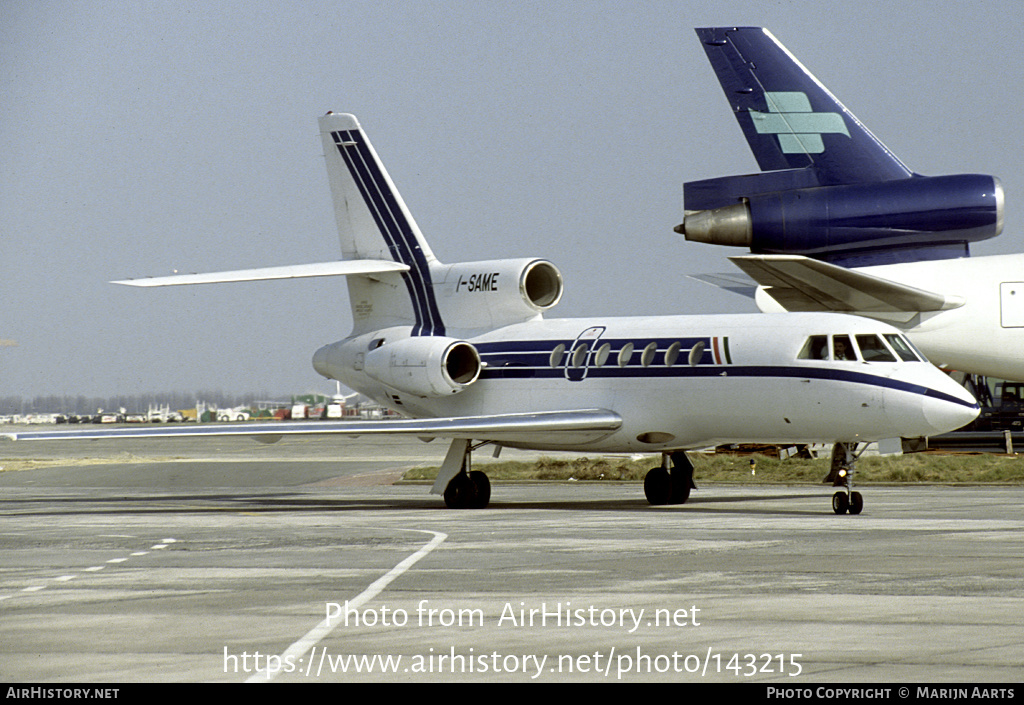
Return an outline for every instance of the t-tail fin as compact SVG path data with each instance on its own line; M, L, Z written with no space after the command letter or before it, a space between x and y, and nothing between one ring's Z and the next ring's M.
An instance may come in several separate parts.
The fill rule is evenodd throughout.
M356 331L395 325L412 324L412 335L444 335L445 331L432 283L431 268L437 261L382 163L353 115L328 113L319 122L343 257L347 260L380 260L397 262L409 269L399 274L387 274L369 277L352 276L348 279L351 302Z
M819 186L887 181L909 177L914 174L887 148L767 30L759 27L697 28L698 36L761 170L772 171L809 168L815 173Z

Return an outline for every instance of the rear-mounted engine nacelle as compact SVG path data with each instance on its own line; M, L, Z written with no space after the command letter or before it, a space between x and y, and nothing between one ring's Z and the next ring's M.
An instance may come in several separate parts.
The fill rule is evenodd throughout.
M441 265L434 277L437 282L445 323L454 328L474 328L506 325L530 319L550 309L558 303L563 293L563 280L559 270L550 261L539 259L508 259Z
M999 179L984 175L955 175L932 177L916 177L888 182L795 189L743 196L741 202L714 209L688 212L682 225L676 228L686 239L715 244L749 247L753 252L808 254L830 251L847 251L871 248L873 244L890 246L917 246L982 240L1000 234L1003 223L1004 195Z
M482 367L480 357L475 347L467 342L445 337L411 337L384 343L366 352L363 372L373 379L396 390L422 397L438 397L451 395L462 391L478 379Z

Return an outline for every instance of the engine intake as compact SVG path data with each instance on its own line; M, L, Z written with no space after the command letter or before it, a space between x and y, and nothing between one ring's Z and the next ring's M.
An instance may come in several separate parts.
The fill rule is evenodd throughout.
M435 275L444 320L449 327L455 329L491 328L520 322L531 319L555 306L563 294L563 280L560 271L551 262L541 259L508 259L440 265Z
M478 379L482 366L478 351L470 343L445 337L412 337L389 342L369 351L365 355L364 371L367 376L396 390L422 397L441 397L461 392Z
M538 311L545 311L557 304L561 297L563 290L563 281L559 270L551 263L545 260L534 260L528 264L520 274L520 291L524 301Z

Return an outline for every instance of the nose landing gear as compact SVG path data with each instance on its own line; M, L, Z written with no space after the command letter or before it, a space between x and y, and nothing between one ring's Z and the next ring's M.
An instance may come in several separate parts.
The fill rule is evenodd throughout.
M841 486L846 489L835 492L832 498L832 506L834 513L856 515L860 514L863 508L863 498L860 492L853 491L853 479L856 462L863 450L855 452L856 444L836 443L833 449L832 464L832 472L825 482L832 480L835 486Z

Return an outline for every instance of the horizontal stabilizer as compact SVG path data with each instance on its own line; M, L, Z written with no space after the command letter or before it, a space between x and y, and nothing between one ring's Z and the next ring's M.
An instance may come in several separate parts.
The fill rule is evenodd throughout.
M862 272L797 255L747 255L728 258L764 288L766 292L788 311L828 311L864 313L911 313L947 310L961 306L964 302L960 297L944 295L915 288Z
M350 260L241 270L195 274L176 275L120 280L110 283L141 287L156 287L186 285L316 277L362 275L409 271L409 266L398 262L382 260Z
M623 420L617 413L601 409L580 410L425 419L390 419L371 421L332 421L252 422L229 424L163 424L74 430L17 432L0 434L14 440L62 440L128 438L219 436L247 436L272 442L283 436L326 434L353 436L380 434L403 434L426 438L461 438L509 443L535 441L538 434L547 435L552 445L585 443L605 437L619 428Z

